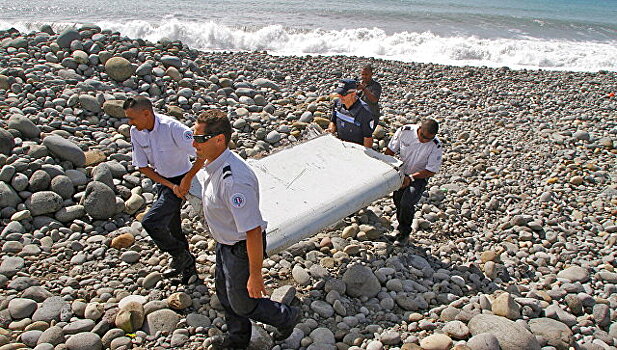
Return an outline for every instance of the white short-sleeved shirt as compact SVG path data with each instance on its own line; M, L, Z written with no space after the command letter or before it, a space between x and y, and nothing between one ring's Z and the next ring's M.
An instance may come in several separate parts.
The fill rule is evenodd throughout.
M232 245L239 241L246 239L246 232L259 226L263 232L268 224L263 220L259 207L259 186L257 178L246 162L240 157L227 148L219 157L212 162L205 164L206 176L204 183L202 197L206 222L214 239L221 244Z
M436 138L429 142L423 143L419 141L417 133L419 125L407 125L398 129L388 144L388 148L395 153L399 155L404 167L405 174L411 174L423 170L427 170L435 173L439 172L442 162L443 149L440 141Z
M176 120L168 116L155 113L155 120L153 129L139 131L133 126L130 130L132 148L132 164L136 167L141 168L150 166L160 175L168 178L182 175L189 171L192 166L189 156L195 156L195 150L192 145L193 139L193 133L187 126Z

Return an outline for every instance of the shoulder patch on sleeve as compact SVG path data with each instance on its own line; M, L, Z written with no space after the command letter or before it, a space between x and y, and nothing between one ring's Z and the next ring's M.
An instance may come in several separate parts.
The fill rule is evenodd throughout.
M441 148L441 144L440 141L435 138L434 137L433 141L437 147L437 148Z
M185 130L183 134L183 138L187 140L193 140L193 134L191 130Z
M230 202L233 207L237 208L241 208L245 205L246 201L244 194L240 193L234 193L230 198Z
M223 167L222 178L225 179L231 176L232 176L231 166L227 165Z
M411 130L412 128L412 126L410 125L405 125L404 127L403 125L403 130Z

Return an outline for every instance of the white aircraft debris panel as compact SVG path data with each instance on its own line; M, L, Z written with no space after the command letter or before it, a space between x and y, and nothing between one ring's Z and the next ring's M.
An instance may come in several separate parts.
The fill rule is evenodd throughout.
M275 254L300 241L316 233L365 207L374 201L389 194L400 187L402 183L402 175L399 170L401 162L394 158L356 144L343 142L331 135L327 134L272 154L261 159L251 159L247 161L258 177L260 188L260 207L264 219L268 222L267 235L267 250L269 254ZM191 188L191 193L202 197L199 184ZM205 172L201 171L196 177L202 183Z

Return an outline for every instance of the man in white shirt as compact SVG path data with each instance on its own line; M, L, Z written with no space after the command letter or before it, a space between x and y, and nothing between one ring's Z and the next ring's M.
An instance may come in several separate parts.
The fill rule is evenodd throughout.
M257 178L252 170L242 158L228 148L232 131L230 123L225 113L218 110L209 110L200 115L194 129L194 145L198 157L206 160L205 170L206 174L202 196L205 219L211 234L216 241L216 261L215 284L217 296L225 310L228 336L212 344L215 349L244 349L248 347L251 336L251 320L271 325L277 328L274 336L274 340L283 340L291 335L302 314L301 310L263 297L266 293L262 272L266 246L265 232L267 224L263 219L259 207L259 186Z
M168 278L182 275L182 282L186 284L196 273L194 256L189 252L189 245L185 235L182 231L180 213L183 199L189 189L191 180L199 168L204 164L199 159L193 167L189 156L195 156L195 152L192 146L193 137L192 132L189 128L180 122L168 116L154 113L150 100L142 96L136 96L125 101L123 108L131 126L130 132L132 147L132 163L143 174L157 183L157 198L142 220L142 225L159 249L170 254L172 258L170 269L164 272L164 276Z
M415 212L415 207L426 187L428 178L433 176L441 169L443 149L441 143L436 137L438 130L438 123L431 119L425 119L418 125L406 125L398 129L390 141L385 154L390 155L397 154L402 161L405 177L401 188L393 193L393 200L396 207L396 212L399 233L396 238L401 244L406 244L412 230L412 225Z

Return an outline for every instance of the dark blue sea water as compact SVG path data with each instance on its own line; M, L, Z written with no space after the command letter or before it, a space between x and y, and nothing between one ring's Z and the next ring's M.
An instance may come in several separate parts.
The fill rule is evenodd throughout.
M25 31L36 29L43 23L51 23L58 29L81 23L95 23L105 28L119 31L128 36L156 40L164 37L181 40L193 47L205 50L265 50L280 55L335 54L369 56L395 60L465 65L508 66L514 68L572 70L582 71L617 70L617 0L519 0L515 1L481 0L373 0L312 1L252 0L204 0L148 1L90 0L84 3L70 0L44 0L14 1L0 0L0 29L12 27Z

